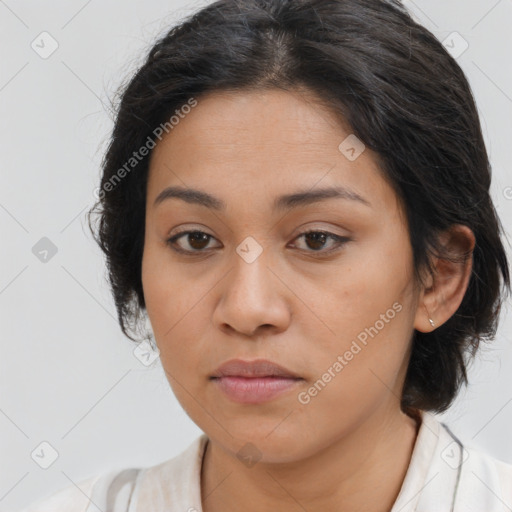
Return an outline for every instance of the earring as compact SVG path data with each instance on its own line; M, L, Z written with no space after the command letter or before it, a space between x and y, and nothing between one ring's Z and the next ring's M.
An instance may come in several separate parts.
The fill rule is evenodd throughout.
M430 317L428 310L426 307L427 306L424 306L428 316L428 319L432 327L435 327L435 323L434 322Z

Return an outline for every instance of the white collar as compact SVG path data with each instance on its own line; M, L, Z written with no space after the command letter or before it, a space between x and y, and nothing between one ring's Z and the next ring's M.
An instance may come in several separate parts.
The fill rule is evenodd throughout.
M410 463L399 494L390 512L503 512L511 510L512 502L512 465L499 461L473 448L465 447L453 433L431 413L418 410L421 422ZM143 469L137 480L129 512L142 512L150 509L154 512L202 512L201 499L201 466L208 438L204 432L177 456L158 465Z

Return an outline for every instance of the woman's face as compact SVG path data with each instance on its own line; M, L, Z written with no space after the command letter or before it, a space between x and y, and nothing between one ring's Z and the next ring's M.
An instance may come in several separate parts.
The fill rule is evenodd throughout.
M328 111L294 93L274 90L255 93L212 93L199 99L153 150L148 180L145 239L142 267L143 293L164 369L175 395L191 419L211 438L233 453L251 442L265 461L291 461L312 455L372 418L378 422L400 415L400 396L409 356L410 341L419 313L417 292L413 286L412 247L396 195L378 171L372 152L349 135ZM290 370L298 379L212 378L219 366L231 359L267 359ZM192 194L155 201L165 188L193 189L216 198L208 204ZM272 383L282 391L274 395L267 394ZM316 197L320 191L338 189L339 195L328 193Z

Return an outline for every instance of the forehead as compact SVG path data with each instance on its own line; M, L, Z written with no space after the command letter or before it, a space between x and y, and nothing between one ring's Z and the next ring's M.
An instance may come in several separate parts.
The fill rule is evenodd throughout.
M244 151L256 151L279 147L281 153L272 155L276 158L283 152L297 153L297 151L320 155L330 147L346 132L350 133L330 111L323 107L312 94L271 89L260 91L223 92L212 92L198 98L196 107L186 114L164 139L175 149L179 145L193 143L200 147L203 153L208 151L209 156L224 159L231 154L239 158ZM158 144L155 153L159 152L164 144ZM196 154L191 154L188 159L193 159Z
M171 185L187 186L210 191L228 201L229 193L259 195L263 197L276 196L279 190L308 189L342 185L362 196L372 197L377 206L384 206L394 199L394 193L384 179L377 163L376 155L367 148L354 160L348 159L340 147L349 136L354 137L350 128L309 94L270 89L265 91L215 92L197 98L197 105L176 124L157 144L151 157L147 200L155 199L162 189Z

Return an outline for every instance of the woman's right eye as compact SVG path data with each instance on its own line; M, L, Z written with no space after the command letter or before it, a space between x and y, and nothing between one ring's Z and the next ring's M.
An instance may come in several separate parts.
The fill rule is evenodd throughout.
M165 242L174 250L181 253L198 253L207 252L204 250L207 246L209 241L214 238L213 236L201 231L195 230L191 231L185 231L172 236ZM180 246L177 241L183 239L190 248Z

